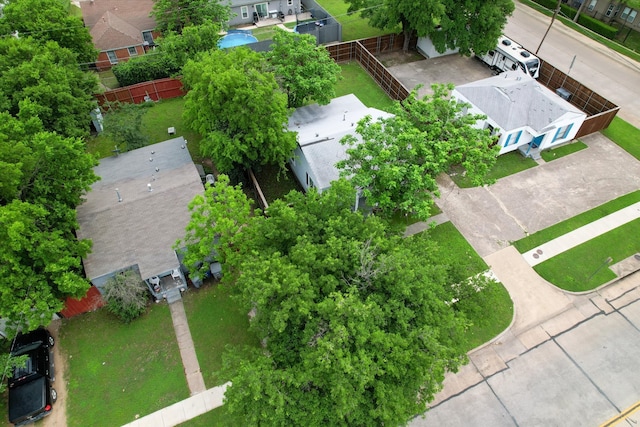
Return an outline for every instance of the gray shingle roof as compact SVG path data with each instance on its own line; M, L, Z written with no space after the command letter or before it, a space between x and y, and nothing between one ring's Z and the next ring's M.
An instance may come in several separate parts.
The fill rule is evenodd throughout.
M184 237L185 228L191 216L186 205L198 194L203 194L204 190L198 173L186 148L182 149L185 140L181 137L101 160L95 171L102 179L94 184L85 201L77 208L79 225L78 237L91 239L93 243L92 253L83 260L87 277L91 279L137 264L144 279L178 268L178 262L172 247L176 240ZM116 188L123 201L118 203ZM147 191L149 182L153 191Z
M456 87L456 90L498 124L502 129L509 130L528 126L538 132L542 132L545 127L567 114L572 115L576 114L583 115L581 111L548 89L526 74L519 72L507 72L496 76L462 85Z

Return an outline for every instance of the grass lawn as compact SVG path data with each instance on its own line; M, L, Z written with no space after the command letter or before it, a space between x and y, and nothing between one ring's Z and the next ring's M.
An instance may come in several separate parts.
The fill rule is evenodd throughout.
M541 156L544 160L548 162L568 155L587 148L589 147L581 141L577 141L572 143L561 146L555 149L545 150L541 152Z
M563 289L570 291L584 291L591 290L615 278L615 274L605 266L608 257L613 258L612 265L640 251L640 239L628 237L640 235L640 218L624 225L558 255L534 267L535 271L546 280Z
M104 86L109 89L114 89L120 87L119 83L112 70L107 70L96 72L100 83Z
M594 221L628 206L640 201L640 190L638 190L613 200L573 217L530 235L513 243L515 247L520 253L524 253L565 234Z
M241 346L245 345L258 346L259 342L248 330L249 325L247 313L241 311L230 297L230 289L222 287L216 284L206 284L198 290L192 290L184 294L183 299L191 333L206 387L210 388L222 384L229 379L220 377L218 372L222 365L222 354L226 345Z
M348 41L379 36L398 31L381 30L370 26L367 19L361 18L358 13L350 15L347 14L348 4L341 0L322 0L317 2L334 18L342 25L342 37L343 41Z
M640 129L635 128L635 127L622 119L615 116L609 127L602 131L602 134L613 141L619 146L640 161Z
M184 98L180 97L160 101L152 104L142 118L142 132L149 138L149 144L153 144L171 139L167 132L167 128L171 126L176 128L176 136L183 136L188 142L187 146L192 158L196 164L202 162L199 145L202 138L199 134L188 129L184 123L182 118L182 114L184 103ZM107 157L112 155L115 143L104 135L90 138L87 142L87 150L99 158Z
M254 170L254 173L258 182L260 183L261 189L268 203L270 203L277 199L281 199L288 193L291 191L303 191L297 180L288 167L283 173L277 166L271 165L264 165L259 169Z
M394 102L377 84L361 66L356 62L345 64L340 64L342 71L341 76L343 77L338 82L335 89L336 97L354 93L367 107L376 108L385 111L389 111Z
M133 421L136 415L144 416L188 397L189 393L169 309L166 304L153 304L142 317L127 325L122 323L104 309L62 321L59 339L62 351L67 359L69 372L64 379L68 381L67 417L69 426L109 426L120 425Z
M537 166L537 164L533 159L523 157L519 152L515 151L498 156L495 165L488 174L488 179L493 180L497 180L504 177L509 176L530 168ZM461 166L453 166L449 172L450 177L456 184L459 188L469 188L474 186L467 177L462 174L463 170Z
M513 313L513 304L507 291L502 284L498 283L476 294L463 304L460 304L460 310L464 312L472 325L467 331L467 339L466 352L488 341L498 335L508 327L512 319ZM439 243L441 259L458 263L465 271L471 277L488 269L487 265L459 232L451 222L446 222L436 227L429 232L430 237ZM426 234L420 233L417 238L426 238Z

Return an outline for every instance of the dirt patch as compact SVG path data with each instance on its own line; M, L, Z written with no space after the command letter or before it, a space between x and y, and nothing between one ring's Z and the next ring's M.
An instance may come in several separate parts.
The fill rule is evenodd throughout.
M425 60L426 58L417 52L415 51L410 51L406 53L401 50L397 51L387 52L377 55L376 58L387 68L398 65L414 62Z
M66 412L67 394L68 368L66 356L60 347L59 332L61 320L54 320L48 328L56 342L53 348L55 368L55 377L56 379L53 385L58 394L57 401L54 405L51 414L42 420L41 427L67 427L67 421Z

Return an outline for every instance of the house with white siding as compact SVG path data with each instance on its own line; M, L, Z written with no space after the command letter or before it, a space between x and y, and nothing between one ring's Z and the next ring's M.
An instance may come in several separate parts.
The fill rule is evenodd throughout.
M375 121L379 118L391 117L391 114L374 108L367 108L354 94L351 94L336 98L326 105L313 104L298 108L290 117L288 126L289 130L297 132L298 146L289 162L293 172L305 191L314 186L320 192L330 187L331 182L339 179L339 171L335 166L338 161L347 159L347 147L339 142L345 135L353 135L359 138L355 131L358 121L369 115Z
M544 86L528 75L519 71L506 72L496 76L462 85L456 87L452 93L452 97L469 104L468 113L486 115L486 119L478 123L477 126L490 129L500 147L500 154L518 150L525 156L538 158L540 151L558 146L574 139L587 115L564 99Z

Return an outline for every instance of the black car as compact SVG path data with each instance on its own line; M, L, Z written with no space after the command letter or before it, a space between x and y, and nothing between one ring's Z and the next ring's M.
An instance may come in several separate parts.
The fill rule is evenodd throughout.
M13 374L9 379L8 387L9 397L9 421L17 426L28 424L36 421L50 414L53 404L57 398L57 393L51 384L55 379L53 354L51 350L54 345L54 339L47 330L41 328L25 334L21 334L15 339L11 352L11 356L28 356L25 364L14 369Z

